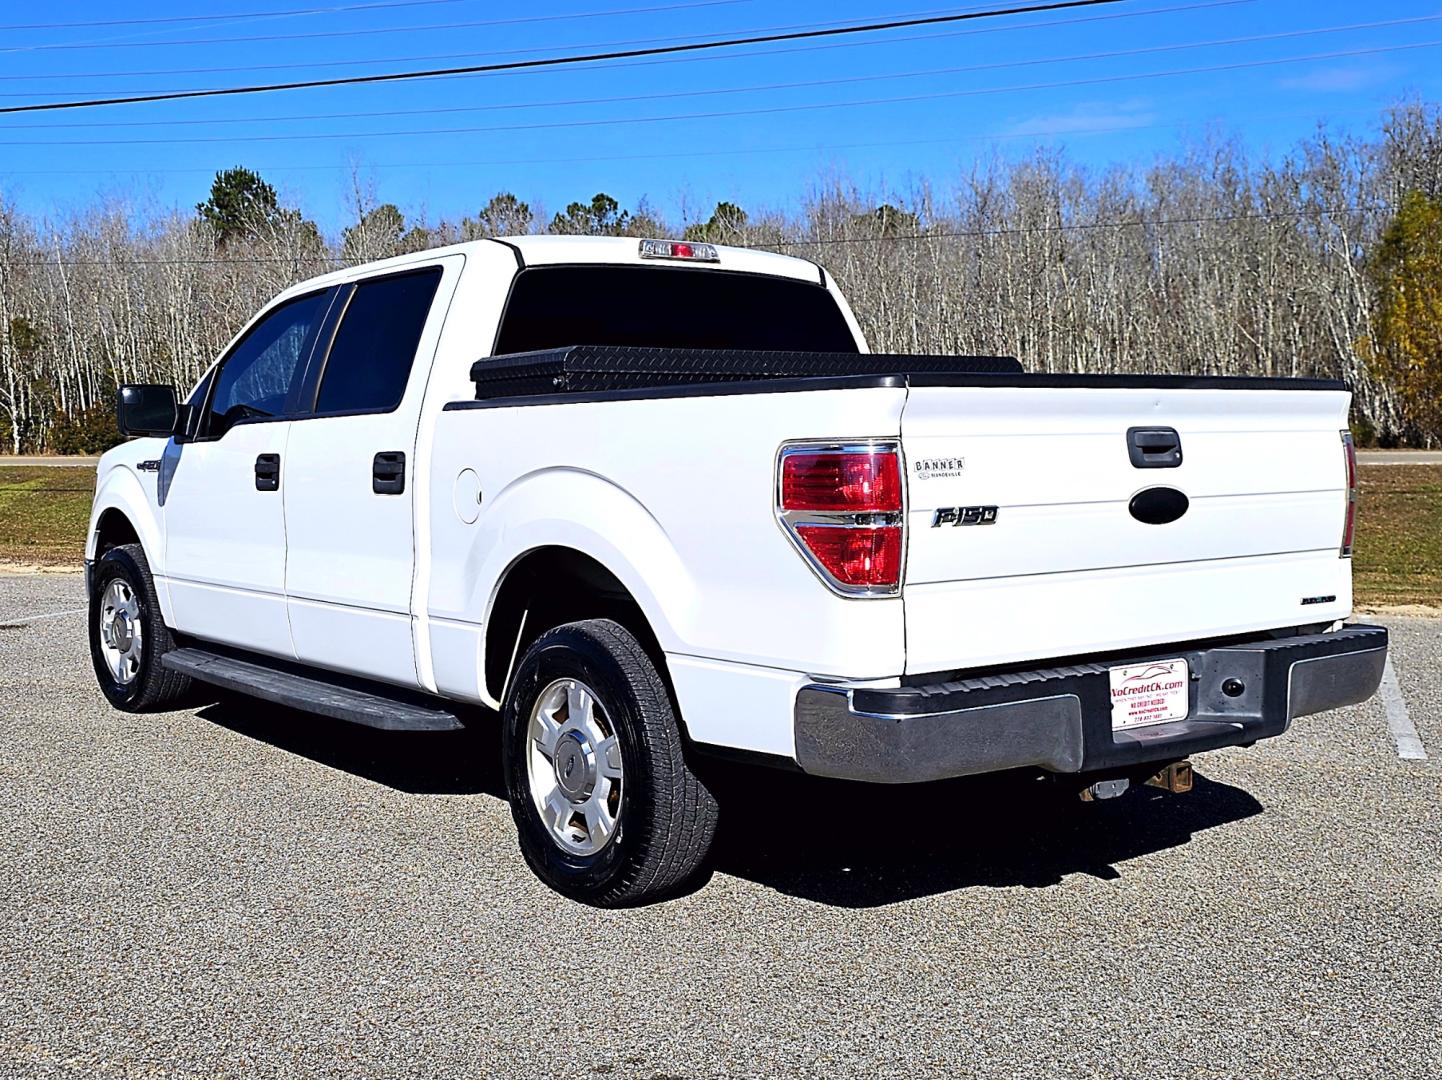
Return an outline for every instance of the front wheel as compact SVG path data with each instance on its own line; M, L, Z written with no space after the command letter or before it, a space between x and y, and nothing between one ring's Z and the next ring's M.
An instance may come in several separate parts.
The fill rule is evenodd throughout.
M685 762L678 722L660 672L633 635L613 620L591 620L563 625L544 634L524 654L504 703L502 728L505 776L522 852L535 874L561 894L595 906L616 907L646 902L674 894L700 873L715 833L717 802Z
M89 637L93 665L99 687L113 706L131 712L163 710L180 704L190 688L190 678L164 668L159 659L175 645L163 620L151 573L142 548L137 543L113 547L97 561L92 572L89 611Z

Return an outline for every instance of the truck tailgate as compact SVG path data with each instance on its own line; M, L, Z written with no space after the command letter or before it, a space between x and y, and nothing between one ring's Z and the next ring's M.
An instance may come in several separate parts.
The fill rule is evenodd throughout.
M1325 621L1350 613L1350 563L1339 555L1348 497L1343 441L1349 395L1344 389L1233 389L1220 379L1183 387L1049 379L1036 386L912 386L902 416L902 440L907 472L907 555L904 590L909 674L1091 653ZM1131 429L1172 429L1180 439L1181 462L1173 467L1138 466L1129 447ZM1145 523L1132 512L1134 496L1151 488L1168 488L1186 495L1186 511L1168 523ZM1157 494L1148 499L1179 509L1181 499Z

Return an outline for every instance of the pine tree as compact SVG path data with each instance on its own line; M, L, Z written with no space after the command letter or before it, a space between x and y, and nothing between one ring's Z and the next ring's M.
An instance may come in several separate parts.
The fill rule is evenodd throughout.
M218 242L222 244L236 239L254 236L262 227L274 224L281 214L275 189L257 173L242 167L218 171L212 183L209 198L196 206L197 216L214 230Z
M1380 239L1369 263L1376 294L1374 334L1364 349L1370 371L1394 390L1399 399L1404 422L1414 435L1429 442L1442 441L1442 202L1414 190L1405 194L1401 206Z

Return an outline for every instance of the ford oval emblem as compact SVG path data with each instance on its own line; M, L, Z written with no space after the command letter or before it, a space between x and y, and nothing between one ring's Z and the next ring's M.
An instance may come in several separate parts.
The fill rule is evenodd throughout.
M1129 504L1129 511L1136 520L1151 525L1162 525L1176 521L1185 514L1189 507L1189 499L1182 491L1168 487L1154 487L1143 490L1132 497Z

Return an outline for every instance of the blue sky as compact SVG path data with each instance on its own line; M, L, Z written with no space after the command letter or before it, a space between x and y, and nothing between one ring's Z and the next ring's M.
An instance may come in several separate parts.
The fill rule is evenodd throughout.
M603 189L629 207L644 197L664 214L702 216L721 198L752 208L794 206L823 175L839 171L867 187L905 189L918 177L943 185L978 159L1058 145L1086 164L1145 163L1218 129L1260 152L1282 152L1321 122L1339 131L1374 132L1383 108L1407 94L1437 100L1442 73L1442 4L1385 0L1364 5L1334 0L1131 0L1116 5L954 25L571 68L0 117L0 191L30 214L64 213L116 195L159 206L189 206L204 197L213 171L236 164L255 168L330 233L345 225L353 172L410 216L460 218L506 189L550 213ZM351 6L368 0L223 0L205 5L168 0L119 5L109 0L74 0L64 5L0 3L0 104L460 65L812 26L968 10L872 0L814 3L750 0L538 0L530 6L471 0L415 0L367 9L254 17L254 13ZM201 13L205 20L96 25L111 20L172 19Z

